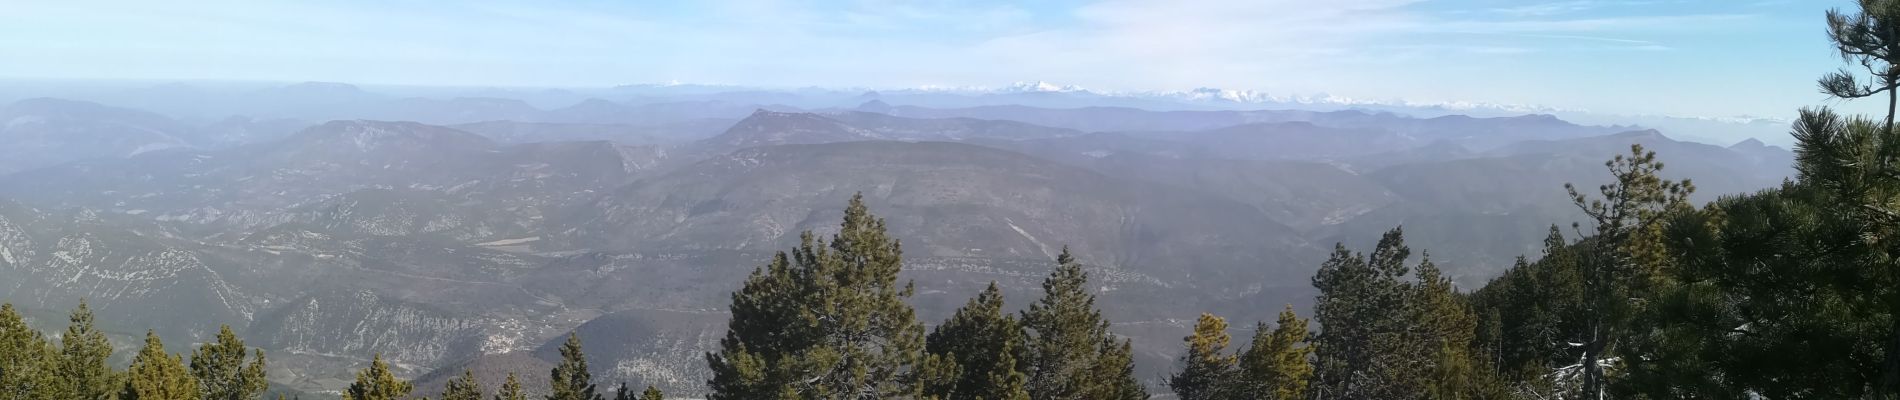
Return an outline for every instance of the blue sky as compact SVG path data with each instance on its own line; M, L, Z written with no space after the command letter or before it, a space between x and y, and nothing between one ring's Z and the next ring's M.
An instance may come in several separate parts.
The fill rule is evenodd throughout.
M595 1L356 1L290 2L235 0L176 1L0 0L0 78L200 79L504 86L602 86L673 81L790 87L998 86L1036 80L1103 90L1178 90L1213 87L1298 95L1326 94L1357 98L1528 104L1627 114L1789 117L1797 107L1832 103L1814 89L1813 78L1839 67L1822 34L1824 10L1851 5L1847 0L1085 0Z

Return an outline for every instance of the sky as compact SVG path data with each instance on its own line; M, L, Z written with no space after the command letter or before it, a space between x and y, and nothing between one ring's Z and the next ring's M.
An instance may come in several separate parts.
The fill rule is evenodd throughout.
M664 82L831 88L996 87L1024 81L1042 81L1103 91L1165 91L1209 87L1303 96L1327 95L1379 101L1468 102L1532 105L1607 113L1712 117L1747 116L1789 118L1802 106L1841 104L1816 91L1813 79L1843 66L1824 37L1824 11L1853 4L1846 0L989 0L451 1L446 0L312 1L197 0L187 1L0 0L0 78L304 81L446 86L591 87Z

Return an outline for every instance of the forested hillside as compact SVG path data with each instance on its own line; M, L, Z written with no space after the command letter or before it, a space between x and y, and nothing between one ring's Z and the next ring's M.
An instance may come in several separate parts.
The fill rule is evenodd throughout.
M1387 399L1900 399L1900 133L1894 123L1900 85L1900 2L1866 0L1826 18L1833 50L1853 68L1821 77L1818 86L1837 103L1886 105L1884 114L1857 115L1822 107L1802 109L1789 128L1792 151L1756 139L1710 144L1646 126L1580 124L1548 114L1475 116L1413 106L1264 110L1151 96L1106 96L1067 90L975 94L660 86L540 94L491 88L452 95L390 95L343 84L311 83L212 93L167 86L81 100L29 97L0 109L0 113L0 399L245 400L284 398L511 400L743 399L1276 400Z

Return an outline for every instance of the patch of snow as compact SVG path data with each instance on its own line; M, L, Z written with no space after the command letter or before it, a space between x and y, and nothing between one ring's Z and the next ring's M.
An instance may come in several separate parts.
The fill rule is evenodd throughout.
M176 144L170 143L150 143L139 146L126 155L127 157L134 156L144 153L155 151L183 147Z
M1041 249L1045 256L1053 258L1055 254L1051 254L1050 247L1042 242L1022 228L1013 223L1010 219L1006 218L1004 220L1009 227L1017 233L1030 241L1040 249Z
M537 236L522 238L499 240L476 244L479 246L503 246L514 245L533 242L541 240L541 237Z

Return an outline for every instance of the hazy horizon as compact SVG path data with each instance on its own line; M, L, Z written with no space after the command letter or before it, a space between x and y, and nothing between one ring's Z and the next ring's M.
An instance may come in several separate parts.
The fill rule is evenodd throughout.
M26 79L297 82L314 81L374 85L474 87L608 87L627 84L676 82L772 88L860 88L993 87L1040 81L1108 92L1181 91L1207 87L1287 97L1329 96L1389 103L1488 103L1632 115L1790 118L1797 107L1831 103L1808 82L1839 67L1818 24L1825 10L1852 2L1623 0L1497 1L1360 0L1316 3L1202 0L1160 6L1138 1L1062 1L1023 5L1004 2L760 1L695 4L436 2L287 4L215 1L157 5L121 1L21 4L0 12L0 48L20 56L0 68L0 78ZM1810 55L1761 58L1761 53Z

